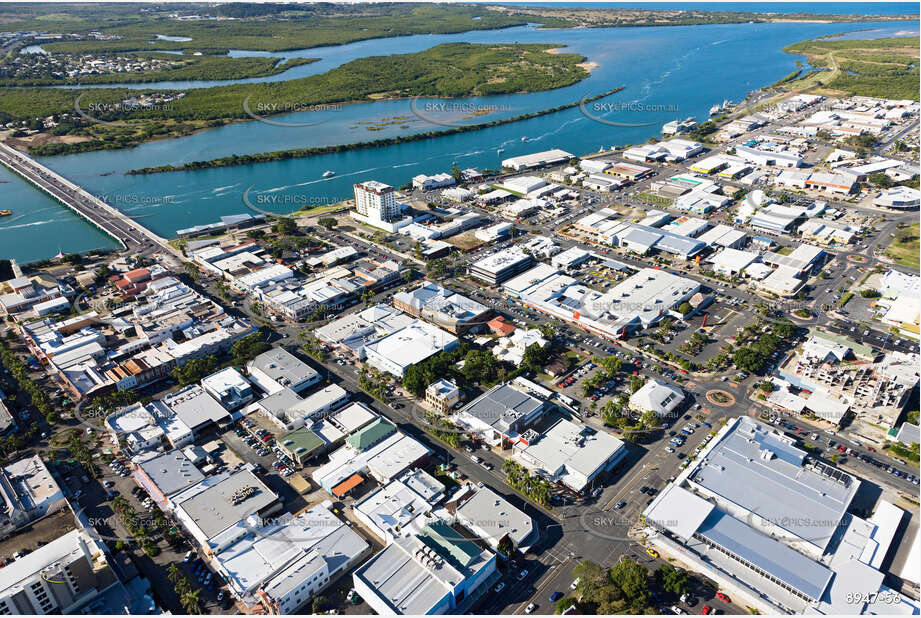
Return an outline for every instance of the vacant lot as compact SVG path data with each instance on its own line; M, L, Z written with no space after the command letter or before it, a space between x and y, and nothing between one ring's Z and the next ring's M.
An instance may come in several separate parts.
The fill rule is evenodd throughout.
M921 243L918 242L921 237L921 224L916 223L897 232L895 240L890 245L886 251L887 255L892 258L899 264L917 269L919 268L919 249L921 249Z

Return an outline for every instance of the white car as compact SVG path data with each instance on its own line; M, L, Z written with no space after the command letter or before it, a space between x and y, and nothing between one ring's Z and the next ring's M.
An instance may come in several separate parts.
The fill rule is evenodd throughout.
M526 614L530 614L536 609L536 605L533 603L531 603L526 607L525 612Z
M675 449L671 447L665 447L665 451L669 453L674 453L675 451Z

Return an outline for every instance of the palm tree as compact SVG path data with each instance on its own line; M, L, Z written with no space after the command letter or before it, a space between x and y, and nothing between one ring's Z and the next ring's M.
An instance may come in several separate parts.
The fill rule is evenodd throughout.
M174 587L178 583L179 579L183 577L181 572L176 564L172 562L168 569L168 578L170 582L174 584Z
M190 590L180 595L180 604L187 613L193 615L201 614L201 610L199 596L200 590Z

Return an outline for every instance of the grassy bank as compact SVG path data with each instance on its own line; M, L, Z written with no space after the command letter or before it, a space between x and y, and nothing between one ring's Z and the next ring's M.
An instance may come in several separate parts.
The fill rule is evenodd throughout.
M811 66L827 70L818 72L809 72L803 77L784 82L783 86L790 90L800 91L808 89L817 89L846 94L901 99L919 100L919 50L916 39L907 37L866 40L838 40L818 39L799 42L784 48L787 53L804 55Z

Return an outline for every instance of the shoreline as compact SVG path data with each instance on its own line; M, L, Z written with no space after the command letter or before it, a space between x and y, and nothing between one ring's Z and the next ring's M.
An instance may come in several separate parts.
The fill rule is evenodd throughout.
M574 108L589 102L593 102L624 90L623 85L591 97L550 108L499 120L450 128L445 130L425 132L348 144L338 144L300 149L281 150L248 155L216 158L211 160L190 162L179 166L167 165L126 170L123 174L127 176L189 171L238 166L320 156L327 154L372 149L380 147L425 140L486 129L520 122Z

